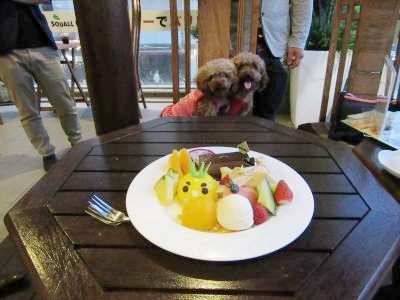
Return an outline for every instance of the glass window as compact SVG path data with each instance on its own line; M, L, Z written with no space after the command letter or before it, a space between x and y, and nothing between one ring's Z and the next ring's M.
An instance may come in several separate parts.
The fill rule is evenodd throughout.
M52 0L52 4L41 4L40 7L42 12L45 16L54 38L57 43L62 43L62 37L67 37L71 41L79 41L79 37L74 10L73 0ZM66 56L69 61L74 60L74 72L77 79L83 88L87 88L83 59L81 51L81 47L78 46L74 51L66 51ZM64 70L68 82L71 86L71 75L67 67L64 64Z
M161 89L169 91L172 90L171 42L169 0L161 0L145 1L141 0L141 14L142 18L141 27L139 57L139 71L141 83L144 90L149 89L154 90ZM56 41L61 42L63 36L68 36L69 40L79 40L78 30L76 24L74 10L73 0L53 0L51 4L40 5L41 9L47 20ZM191 73L192 84L197 71L198 51L197 25L198 0L190 0L191 12ZM184 45L185 41L184 30L184 25L183 0L178 0L177 5L180 24L178 32L179 54L179 76L180 87L184 88L185 84L184 63ZM78 79L82 86L86 88L86 83L83 60L80 47L75 49L75 72ZM70 84L70 74L66 67L65 72L67 79ZM67 51L67 58L72 59L71 51ZM129 6L128 8L131 12L131 1L128 1Z
M139 59L139 72L143 89L171 89L172 85L172 76L171 55L172 53L171 44L169 0L159 0L157 1L141 1L142 17L140 40ZM198 0L190 0L191 14L191 59L190 63L191 69L191 79L193 85L198 66L197 63L198 44L197 29ZM178 16L179 20L178 37L179 65L179 80L180 88L184 88L185 84L184 63L185 44L184 25L184 7L183 0L178 0L177 3Z

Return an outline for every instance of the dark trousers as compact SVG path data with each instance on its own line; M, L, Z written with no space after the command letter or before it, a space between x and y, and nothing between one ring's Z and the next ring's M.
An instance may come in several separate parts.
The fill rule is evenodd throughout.
M255 93L254 98L254 105L253 114L270 120L274 120L286 94L288 85L289 77L287 67L282 64L279 58L274 57L265 43L258 43L257 53L265 62L269 79L268 86L263 90Z

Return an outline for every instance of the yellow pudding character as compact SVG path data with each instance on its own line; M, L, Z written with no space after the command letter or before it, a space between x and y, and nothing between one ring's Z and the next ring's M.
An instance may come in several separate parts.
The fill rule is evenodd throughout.
M197 198L202 199L206 199L210 198L215 199L219 185L217 181L207 173L208 167L204 169L204 162L202 165L198 171L197 171L193 161L192 160L190 164L191 168L191 172L183 176L179 179L176 197L176 200L182 205L193 199Z
M207 199L192 199L187 203L183 205L182 212L181 221L184 226L199 230L205 231L213 229L217 224L216 203L214 199L209 198Z
M182 211L181 220L183 225L194 229L203 230L210 230L217 224L216 211L216 203L215 201L217 193L217 189L219 185L217 181L210 176L207 172L209 165L205 168L203 162L199 170L197 170L193 162L190 163L190 173L180 178L177 191L176 199L182 206Z

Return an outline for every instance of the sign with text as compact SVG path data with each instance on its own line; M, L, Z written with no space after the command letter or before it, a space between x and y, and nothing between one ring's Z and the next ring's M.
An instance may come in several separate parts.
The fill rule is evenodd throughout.
M170 11L143 11L141 19L141 30L146 31L170 31L171 27L170 22ZM179 10L177 14L178 16L178 30L184 31L184 12ZM197 27L197 21L198 11L192 11L190 17L191 27Z
M69 32L78 32L75 15L74 11L44 11L43 13L52 32L68 33ZM170 24L170 11L142 11L141 18L141 31L170 31L171 27ZM184 30L184 11L178 11L178 30ZM197 19L198 11L192 11L190 17L191 27L197 26Z
M78 28L77 28L75 15L74 11L45 11L41 13L43 13L52 32L61 32L65 33L72 32L78 32Z

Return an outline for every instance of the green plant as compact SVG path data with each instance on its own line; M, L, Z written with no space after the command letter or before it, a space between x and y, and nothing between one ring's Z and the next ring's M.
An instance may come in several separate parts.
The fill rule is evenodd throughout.
M191 30L190 28L191 34L192 36L197 39L199 38L198 26L197 25L195 26L191 26Z
M354 47L355 42L357 33L358 25L358 21L353 21L351 25L350 34L349 45L349 49L353 49ZM338 49L341 49L343 44L343 40L345 27L346 22L342 21L339 26L339 30ZM361 10L361 8L360 4L356 4L354 7L354 13L356 14L360 14Z
M332 27L333 16L335 7L335 0L315 0L314 3L313 15L312 20L312 24L308 41L306 49L311 50L329 50L329 44Z
M336 0L314 0L314 6L312 22L309 38L306 48L308 50L329 50L330 40L332 30L333 22L333 18L335 7ZM354 21L351 25L350 37L349 44L349 49L353 49L356 37L358 25L358 22ZM337 49L341 49L343 44L343 40L346 22L342 20L339 25L339 35L338 40ZM359 14L361 10L361 6L358 4L354 6L354 13Z

